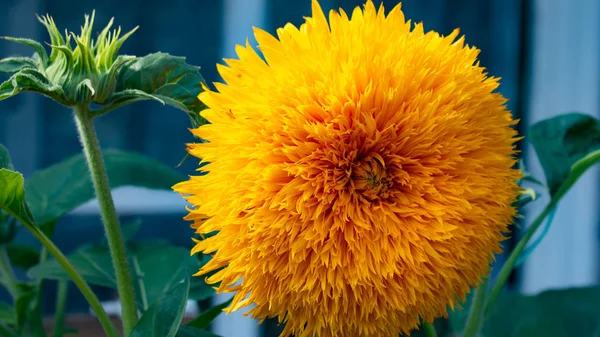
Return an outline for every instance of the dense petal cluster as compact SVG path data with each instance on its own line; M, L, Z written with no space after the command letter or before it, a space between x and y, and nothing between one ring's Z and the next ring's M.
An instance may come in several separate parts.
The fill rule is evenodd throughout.
M236 292L230 311L250 306L249 314L260 319L275 317L287 324L282 336L311 337L396 336L417 327L420 318L430 321L444 314L487 274L491 257L500 251L500 243L516 212L511 206L517 197L519 172L514 168L516 132L505 98L495 92L499 80L488 76L477 61L478 49L466 46L456 31L445 37L406 21L399 5L386 15L383 8L376 9L371 0L348 16L344 11L330 11L328 22L317 1L313 1L313 14L298 28L289 24L277 31L277 38L257 28L254 32L264 59L249 46L236 48L239 59L229 59L218 69L226 84L216 83L216 91L207 90L199 97L209 108L201 113L210 123L192 131L208 142L189 145L188 151L206 163L200 170L207 172L174 186L193 206L188 217L199 235L212 235L196 243L193 253L202 252L214 256L196 275L212 274L207 281L218 284L219 292Z

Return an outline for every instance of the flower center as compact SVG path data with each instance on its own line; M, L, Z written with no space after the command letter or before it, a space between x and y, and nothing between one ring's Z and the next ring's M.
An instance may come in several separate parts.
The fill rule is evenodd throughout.
M378 158L372 156L361 159L353 168L352 173L352 178L355 190L359 192L364 197L370 200L373 200L379 197L386 197L388 191L392 184L392 180L389 176L383 160L379 157Z

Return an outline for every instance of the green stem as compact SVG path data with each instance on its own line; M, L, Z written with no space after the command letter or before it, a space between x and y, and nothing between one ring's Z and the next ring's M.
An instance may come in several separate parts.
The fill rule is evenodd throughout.
M522 238L519 241L500 270L495 283L489 295L485 311L485 317L488 318L497 299L504 287L517 261L528 242L533 236L546 217L557 204L564 193L560 195L558 193L550 202L529 227Z
M29 223L29 222L15 214L11 214L14 216L31 232L65 270L71 279L79 289L98 318L108 337L119 337L119 334L114 325L106 313L100 302L92 290L83 278L62 252L54 244L38 227Z
M437 333L434 326L431 324L427 322L423 322L422 327L423 325L424 331L427 337L437 337Z
M137 310L135 302L135 294L124 242L112 196L103 158L88 106L76 106L74 110L76 124L88 165L99 204L113 264L115 271L118 291L120 299L124 332L127 336L137 321Z
M0 250L0 274L7 289L13 298L14 300L18 295L17 280L12 267L7 253L6 246L3 245Z
M64 280L60 280L58 283L57 299L56 304L54 320L53 337L60 337L63 335L64 325L64 316L66 308L66 303L68 291L68 282Z
M473 296L473 300L466 323L465 329L463 333L463 337L474 337L478 336L480 330L483 324L483 313L486 299L486 295L488 290L488 282L489 278L486 278L480 286L475 291Z

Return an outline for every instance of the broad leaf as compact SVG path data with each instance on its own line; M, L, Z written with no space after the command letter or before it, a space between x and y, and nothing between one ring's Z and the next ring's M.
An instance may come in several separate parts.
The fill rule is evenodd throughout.
M130 248L141 270L141 274L135 283L136 289L139 295L137 300L141 300L140 287L142 281L145 290L145 294L148 304L167 290L175 280L174 276L179 274L185 272L191 275L197 272L201 266L200 260L190 255L189 249L177 246L173 246L167 243L159 244L160 243L150 244L145 243L139 244L135 243L131 243ZM203 277L191 277L189 295L189 299L198 300L204 300L215 294L215 292L211 285L207 285Z
M13 42L25 45L30 47L34 49L38 56L42 65L46 65L46 64L48 60L48 56L46 51L44 47L39 43L33 40L24 38L2 37L2 38L7 40Z
M11 97L23 92L36 92L44 95L64 105L69 105L65 98L65 94L60 86L52 84L42 73L33 68L24 68L13 75L6 81L0 85L0 101Z
M202 254L195 254L195 259L200 263L198 264L194 263L190 264L191 285L190 290L189 298L199 301L207 299L211 297L215 294L215 284L207 284L205 279L215 273L216 271L211 272L204 276L193 276L199 269L210 261L212 257L210 255Z
M597 336L600 328L600 287L587 287L547 291L535 296L524 296L511 292L507 292L501 295L489 318L484 324L481 336L490 337L503 337L507 336L522 337L544 337ZM468 303L462 313L451 313L450 322L455 332L463 331L468 309Z
M143 309L162 295L178 281L177 277L183 273L190 274L194 273L200 268L200 262L189 254L189 249L173 246L165 242L144 241L127 244L131 261L131 266L134 273L134 284L137 296L138 306ZM107 287L116 288L116 281L108 247L104 244L99 245L85 246L68 256L69 260L81 274L88 283ZM56 260L48 260L28 270L28 276L38 279L42 278L62 280L71 280L68 275ZM195 291L195 296L189 298L199 300L211 296L214 292L211 287L205 283L203 278L194 277L190 283Z
M557 203L586 171L600 160L600 121L590 116L577 113L571 113L562 115L539 122L532 126L529 132L529 138L534 147L545 174L550 193L553 198L552 202ZM544 228L543 234L538 237L537 241L530 245L519 261L520 264L526 256L531 253L547 232L552 220L551 216Z
M88 283L103 286L116 288L116 280L111 258L108 249L101 247L86 247L88 248L79 250L68 256L70 263L78 270L81 275ZM32 278L41 279L72 280L68 274L56 260L51 259L32 267L28 272L28 276Z
M208 331L199 329L197 328L186 325L181 325L177 334L177 337L221 337L219 336L214 334Z
M8 57L10 58L0 59L0 73L4 73L11 74L15 73L25 68L37 68L36 63L31 58L19 57Z
M36 220L41 225L55 220L62 215L70 211L86 202L95 198L94 190L84 155L77 155L67 160L36 173L26 183L27 199ZM112 188L127 185L139 186L144 188L170 190L173 185L185 179L185 177L173 169L145 156L114 150L108 150L103 153L108 176Z
M147 303L151 303L161 296L178 281L177 277L183 272L191 274L197 271L199 264L197 260L190 256L189 250L185 248L168 245L157 246L153 245L138 245L134 244L130 251L134 252L133 258L137 259L133 262L139 266L141 272L134 280L136 288L138 288L138 295L140 292L140 286L143 286Z
M199 112L205 108L204 104L197 98L202 89L202 84L204 80L200 74L198 67L187 64L184 57L177 57L164 53L154 53L134 60L123 66L119 71L117 78L117 85L116 92L113 98L121 105L145 99L157 99L187 113L192 119L195 127L199 125ZM130 90L137 90L149 95L143 95Z
M39 262L39 251L31 247L20 244L11 243L6 246L8 256L12 265L24 269L28 269L35 265Z
M232 297L231 299L218 305L211 308L203 312L193 320L186 324L190 326L201 329L205 329L209 326L212 321L222 313L224 309L230 305L233 299Z
M563 196L576 182L586 171L600 161L600 150L598 150L589 153L579 160L573 165L569 174L565 180L556 193L556 196Z
M212 286L207 284L204 277L192 276L189 297L191 299L199 301L207 299L214 295L215 291ZM190 269L192 273L198 272L198 268Z
M590 162L590 153L600 150L600 121L590 116L577 113L569 113L538 122L530 128L528 138L534 147L545 174L550 193L554 196L571 174L576 173L578 178L583 172L595 162ZM587 156L588 163L578 167L585 170L579 172L572 172L574 165Z
M136 324L128 337L174 337L177 333L185 312L187 302L189 287L189 276L185 273L178 274L178 276L172 288L157 298Z
M138 304L140 308L144 308L144 303L151 303L168 289L169 289L176 280L176 276L184 272L191 275L198 271L201 265L200 261L194 257L190 256L189 249L177 246L173 246L166 242L157 242L153 243L149 242L132 242L128 246L132 256L132 264L138 267L140 272L134 279L134 284L136 289ZM191 277L189 293L189 299L198 300L203 300L208 298L215 293L214 289L204 281L204 278L198 277Z

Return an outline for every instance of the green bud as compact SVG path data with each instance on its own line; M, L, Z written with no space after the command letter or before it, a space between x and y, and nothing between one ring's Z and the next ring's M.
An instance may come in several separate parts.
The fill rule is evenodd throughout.
M198 68L185 63L185 58L173 56L165 53L154 53L141 57L118 55L119 50L128 37L136 31L137 27L125 34L121 35L121 28L112 29L113 19L97 34L93 29L95 13L90 16L86 16L79 35L65 30L63 35L49 15L37 18L46 28L50 38L50 55L41 43L29 39L6 37L0 37L9 41L29 46L36 52L32 58L18 57L11 57L0 60L0 74L11 74L11 78L0 84L0 101L14 96L22 92L35 92L40 93L68 107L91 105L89 110L92 117L100 116L122 106L145 100L152 100L174 107L187 113L195 127L206 121L200 119L199 112L206 107L198 98L204 82Z
M84 24L79 35L66 31L63 37L51 16L38 17L39 21L46 27L50 36L52 51L44 68L46 76L50 82L62 88L68 101L71 105L82 104L93 102L100 105L105 104L107 99L113 94L116 86L116 78L118 69L127 61L136 58L132 56L123 56L117 57L118 51L127 38L136 31L137 27L121 37L121 27L111 30L113 19L110 20L108 24L94 40L92 36L95 13L90 16L86 15Z

